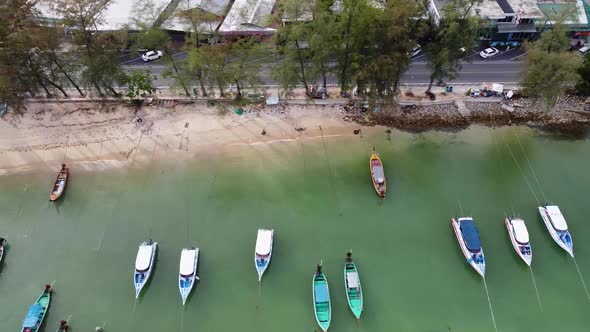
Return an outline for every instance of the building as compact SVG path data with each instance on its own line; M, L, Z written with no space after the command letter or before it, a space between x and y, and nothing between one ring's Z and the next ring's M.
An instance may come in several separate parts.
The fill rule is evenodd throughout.
M573 11L572 18L564 22L573 34L582 31L588 31L587 7L586 0L484 0L473 8L473 14L481 17L484 21L480 33L480 38L489 42L493 45L506 45L517 44L525 40L537 37L543 29L551 27L556 17L567 10ZM444 12L443 8L452 0L429 0L429 11L435 21L439 21Z
M264 35L271 34L276 30L276 26L273 26L272 17L274 7L277 1L275 0L235 0L219 29L219 33L226 35L237 34L241 35L256 34L260 34Z

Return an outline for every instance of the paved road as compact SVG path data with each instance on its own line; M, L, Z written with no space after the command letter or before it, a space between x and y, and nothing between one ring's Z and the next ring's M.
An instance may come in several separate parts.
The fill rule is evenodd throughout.
M520 82L524 65L524 61L498 60L490 59L484 61L480 60L469 63L463 63L462 69L458 78L452 81L457 84L462 83L502 83L507 84ZM426 62L414 61L402 79L405 84L428 84L430 72ZM156 61L145 65L137 66L123 66L127 70L135 70L141 68L149 68L156 78L155 85L161 87L173 85L173 80L165 78L161 76L162 72L166 69L165 65ZM261 77L264 85L274 85L278 83L271 79L271 66L267 64L262 66L261 71ZM329 77L328 84L337 84L335 77Z
M459 76L452 82L457 83L516 83L520 81L524 65L523 61L526 53L520 48L513 48L509 49L502 47L499 54L493 57L487 59L483 59L479 56L479 52L482 48L475 49L472 54L466 56ZM162 72L167 68L161 59L146 64L133 53L129 53L121 55L120 62L124 68L129 71L144 68L149 68L156 78L156 86L162 87L166 86L170 86L174 84L173 80L162 77ZM405 84L424 84L429 82L429 77L430 73L427 66L428 54L420 54L414 58L410 67L402 79ZM271 78L271 64L263 63L261 70L261 77L264 85L275 85L278 83ZM178 52L174 54L174 58L181 62L187 60L188 52ZM337 84L336 78L333 76L328 78L328 84Z

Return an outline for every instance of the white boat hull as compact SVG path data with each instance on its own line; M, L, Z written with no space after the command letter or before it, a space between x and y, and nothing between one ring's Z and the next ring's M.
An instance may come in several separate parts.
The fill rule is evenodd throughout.
M135 295L136 299L138 298L142 290L147 283L151 275L154 263L155 256L157 251L157 242L152 242L152 249L151 262L149 268L144 272L138 272L136 269L134 272L134 282L136 294ZM138 276L140 278L138 281Z
M197 247L195 258L193 272L190 277L183 277L179 272L179 290L181 297L183 306L185 304L187 299L191 292L193 288L195 283L196 278L198 281L197 273L199 250Z
M255 250L254 260L256 271L257 269L259 283L260 282L263 275L269 265L271 260L273 247L274 237L274 230L271 230L272 237L271 235L270 250L268 256L265 257L258 255Z
M522 244L518 243L515 237L514 230L509 218L505 218L505 224L512 244L515 251L520 258L524 261L527 266L531 266L532 260L532 248L530 242L526 244ZM528 247L528 250L523 250L529 254L524 254L520 247Z
M548 215L547 214L547 210L542 206L538 208L539 212L544 222L546 227L554 241L563 249L571 255L571 257L574 257L573 248L573 240L569 232L570 231L559 231L554 228ZM560 238L562 237L560 236L569 237L571 245L570 246Z
M482 247L478 253L473 253L468 250L465 243L460 231L458 222L455 218L451 218L451 223L461 249L466 259L468 264L471 265L474 270L483 278L485 278L485 257ZM483 260L483 263L477 263L473 258L474 255L480 255Z

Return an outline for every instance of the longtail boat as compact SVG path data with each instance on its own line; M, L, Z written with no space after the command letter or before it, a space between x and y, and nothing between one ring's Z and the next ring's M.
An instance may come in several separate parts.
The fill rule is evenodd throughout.
M69 330L68 320L61 320L60 323L60 325L57 331L55 332L65 332Z
M50 304L52 291L51 285L47 284L43 292L39 297L35 303L30 307L28 312L23 322L21 332L35 332L39 331L39 329L45 317Z
M322 331L326 332L330 326L331 320L331 304L329 291L328 282L325 276L322 272L322 265L321 262L318 266L313 278L313 285L312 283L313 291L314 311L316 320Z
M359 320L363 310L363 296L360 279L356 265L352 259L352 255L351 251L348 251L344 267L344 278L346 294L348 303L351 310L357 320Z
M62 167L57 176L52 190L50 194L50 201L54 202L62 196L66 189L69 173L69 168L65 166L67 165L62 163Z
M374 146L370 159L370 165L371 179L376 192L381 197L385 197L386 191L386 182L383 165L379 155L375 150Z
M6 247L6 242L7 242L5 238L0 237L0 264L2 261L5 253Z

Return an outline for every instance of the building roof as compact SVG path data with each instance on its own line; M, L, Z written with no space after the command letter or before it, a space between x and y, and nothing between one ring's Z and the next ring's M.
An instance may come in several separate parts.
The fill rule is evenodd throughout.
M134 26L134 20L138 20L138 14L141 14L141 19L145 18L149 16L154 16L153 20L163 13L167 6L172 5L179 0L150 0L151 3L149 7L153 12L149 14L140 8L141 0L102 0L96 2L98 6L96 9L100 14L101 19L95 27L99 30L117 30L127 26ZM56 20L60 19L57 13L52 9L53 1L49 0L42 0L34 6L39 12L42 19L47 19Z
M521 18L540 18L544 17L535 0L484 0L472 9L473 14L476 14L483 18L490 19L501 19L508 16L516 16L522 7L523 13ZM444 15L444 7L453 0L432 0L439 14Z
M198 28L200 32L213 32L217 30L228 8L230 0L181 0L172 15L162 24L162 28L178 31L188 31L193 30L193 28L188 20L182 17L182 14L186 12L195 10L200 11L201 15L198 20Z
M519 13L522 9L521 18L528 18L539 19L544 17L544 15L540 9L537 5L538 3L534 0L506 0L514 11L517 17Z
M565 21L566 24L575 25L588 25L588 18L586 14L584 3L582 0L540 0L537 5L543 14L550 20L554 19L571 8L573 9L572 17Z
M270 23L269 17L276 2L276 0L235 0L232 6L220 27L218 32L255 32L274 31L274 29L267 27Z

